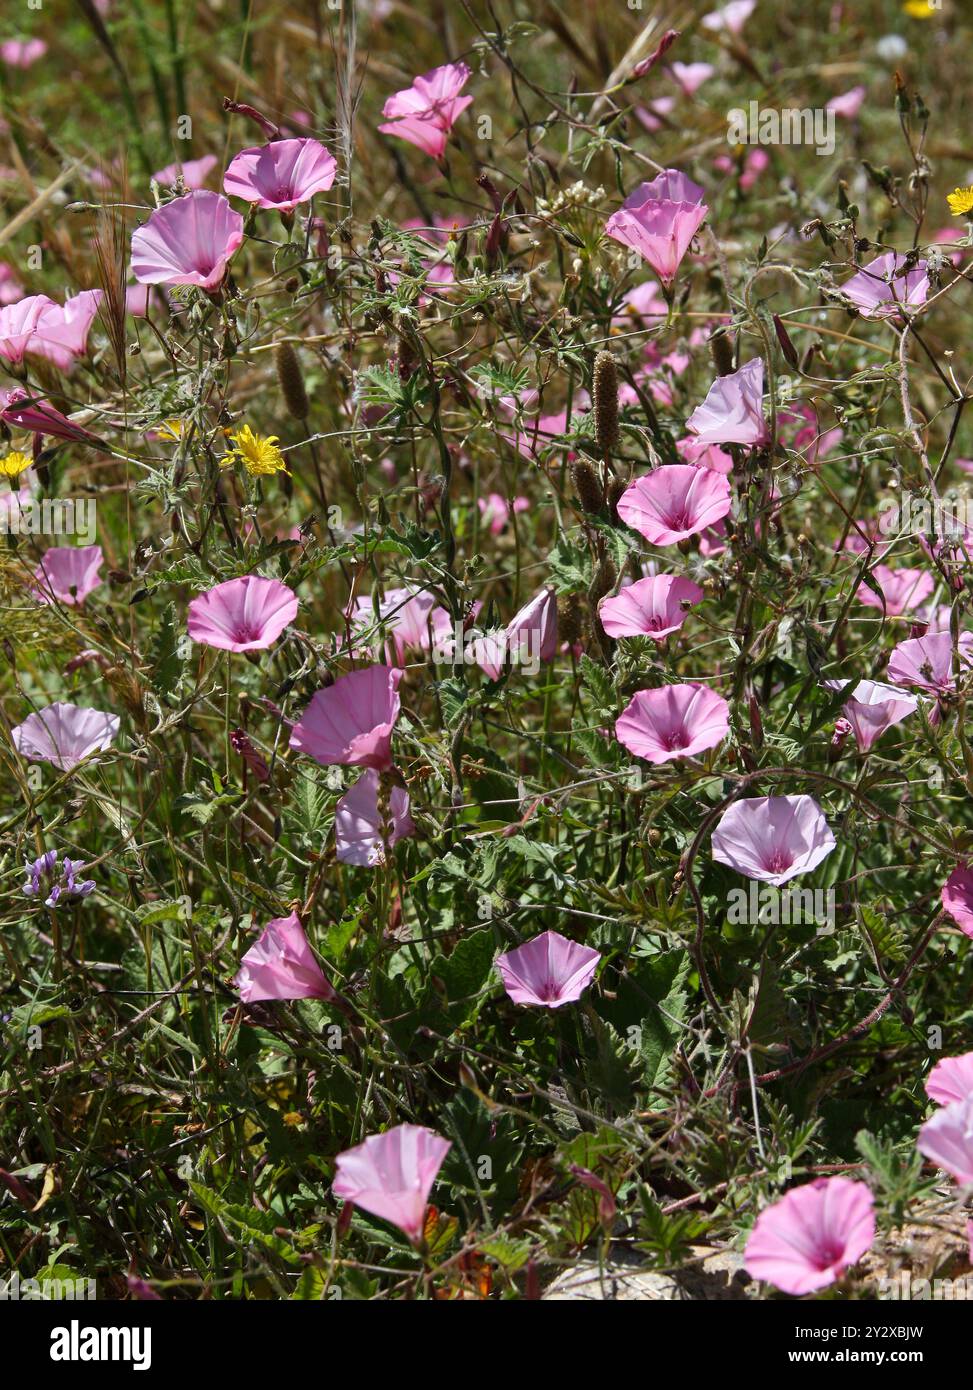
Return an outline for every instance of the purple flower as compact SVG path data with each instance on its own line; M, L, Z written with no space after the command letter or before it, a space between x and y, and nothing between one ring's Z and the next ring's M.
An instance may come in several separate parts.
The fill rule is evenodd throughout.
M555 931L547 931L497 959L497 965L507 994L515 1003L555 1009L578 999L585 988L590 984L601 956L597 950L572 941Z
M72 860L66 856L59 870L57 859L57 852L52 849L26 865L27 880L23 887L23 893L30 898L38 898L46 891L45 906L53 909L65 901L76 901L87 897L97 888L94 880L79 880L79 876L86 865L80 860Z

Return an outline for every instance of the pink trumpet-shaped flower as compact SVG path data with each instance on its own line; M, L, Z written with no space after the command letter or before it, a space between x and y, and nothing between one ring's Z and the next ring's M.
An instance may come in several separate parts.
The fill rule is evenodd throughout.
M189 603L187 629L192 641L226 651L241 652L268 648L297 616L298 600L289 587L277 580L250 575L222 582L194 599Z
M818 1179L791 1190L784 1197L764 1210L757 1219L745 1248L745 1266L750 1276L770 1283L787 1294L804 1295L831 1285L870 1249L876 1232L872 1194L865 1183L837 1176Z
M834 111L836 115L852 120L858 113L866 98L867 91L864 85L858 85L843 94L836 96L828 101L825 106L825 110Z
M445 609L438 605L430 592L409 587L385 589L384 598L378 603L378 617L391 632L391 641L396 662L402 663L407 651L415 649L426 651L449 620ZM353 635L369 633L376 624L374 599L370 597L357 597L349 615ZM356 649L360 643L352 642Z
M973 938L973 872L964 865L959 865L953 870L942 889L941 898L943 908L966 935Z
M215 290L223 281L229 260L244 240L244 221L224 197L208 189L193 190L155 210L144 224L133 233L131 241L131 267L136 280L143 284L194 285L208 291Z
M103 561L103 552L99 545L76 547L53 547L45 553L35 575L36 587L33 591L34 597L45 603L57 602L69 606L79 606L89 594L102 583L100 572Z
M317 963L297 914L293 912L287 917L270 921L244 956L234 982L244 1004L268 1000L293 1000L305 998L334 999L335 992Z
M918 1150L962 1185L973 1183L973 1092L961 1100L953 1101L940 1108L920 1129L917 1141Z
M676 442L676 450L684 462L699 467L708 468L715 472L727 475L731 474L733 465L732 457L717 445L705 442L694 436L689 436Z
M858 748L867 752L883 733L915 712L918 706L917 698L893 686L862 679L854 688L841 709L854 732ZM847 682L828 680L824 685L830 690L841 690Z
M69 371L77 358L86 355L89 332L104 297L104 291L98 289L84 291L66 300L63 306L50 300L42 309L26 351L50 360L62 371Z
M712 444L734 443L752 446L762 445L768 441L769 435L762 411L764 372L762 359L756 357L736 372L716 378L703 403L694 410L687 421L687 428L695 434L700 442Z
M545 587L530 599L513 617L505 630L507 647L514 661L525 658L536 658L543 663L549 663L555 659L558 644L557 601L554 590Z
M332 188L337 172L337 163L326 147L314 138L276 140L262 146L245 149L236 155L227 169L223 182L224 191L262 208L291 212L299 205L308 201L317 193Z
M14 271L8 264L0 262L0 304L5 305L14 303L23 297L24 293L23 287L18 280ZM959 461L962 466L963 461Z
M926 1079L925 1088L928 1096L937 1104L944 1105L964 1100L973 1094L973 1051L958 1056L943 1058L932 1068Z
M709 469L688 464L662 465L630 484L618 501L617 510L619 517L652 544L669 545L705 530L727 515L731 506L730 486L726 477Z
M712 857L750 878L780 886L796 876L813 870L835 847L836 841L816 800L809 795L786 795L744 799L733 803L723 815L712 835Z
M701 21L702 27L713 32L726 32L737 35L741 32L746 22L756 7L757 0L731 0L727 5L704 16Z
M599 618L606 633L613 638L646 635L658 642L679 629L685 620L687 607L699 603L705 595L695 583L681 577L668 575L655 575L637 581L621 590L617 596L603 598L599 605Z
M14 365L22 362L41 314L52 303L46 295L33 295L3 306L0 310L0 357Z
M903 306L912 309L918 308L926 302L929 286L926 261L920 259L911 270L905 271L906 257L896 252L888 252L875 258L840 287L841 294L855 305L863 317L875 319L897 315Z
M914 569L892 569L884 565L876 565L872 573L885 598L885 610L888 616L899 616L918 607L930 596L935 586L933 576L926 571ZM881 609L882 604L878 594L862 584L857 591L856 596L860 602L872 608Z
M384 863L385 853L379 809L379 774L372 768L367 768L351 789L338 800L335 813L335 826L338 862L370 867ZM415 826L410 815L410 797L403 787L391 787L389 796L390 846L415 834Z
M426 1127L409 1124L401 1124L383 1133L369 1137L361 1144L338 1155L332 1190L336 1196L399 1228L415 1243L422 1238L428 1197L444 1160L452 1144Z
M399 669L381 665L374 665L350 673L336 680L332 686L317 691L291 732L290 746L298 751L306 753L323 765L340 764L369 767L382 771L391 767L391 735L400 710L398 687L404 673Z
M47 435L71 441L98 443L93 435L81 426L75 424L44 399L35 396L20 388L15 388L5 393L0 393L0 419L6 424L41 435Z
M0 44L0 58L8 66L25 70L30 67L47 53L48 45L44 40L37 38L26 40L9 40Z
M555 1009L578 999L591 982L601 956L598 951L570 940L557 932L549 930L511 951L501 954L496 963L508 996L516 1003Z
M894 683L917 688L936 694L952 690L955 684L953 672L953 644L950 632L931 632L922 637L904 640L893 649L888 664L888 674ZM961 665L971 660L969 652L964 653L961 647L960 652Z
M416 78L411 86L396 93L386 100L382 114L388 120L377 128L382 132L401 138L413 144L438 161L442 160L450 130L460 115L473 101L473 97L459 95L472 73L466 64L459 62L444 65Z
M626 200L623 206L607 220L605 231L609 237L637 251L652 268L667 288L671 286L692 240L710 209L701 201L703 190L679 171L666 169L652 181L641 184Z
M218 162L217 157L213 155L205 155L196 160L171 163L152 175L152 179L161 186L168 187L176 184L180 177L186 190L195 190L203 187L208 176Z
M25 721L11 731L12 742L21 756L30 761L47 761L62 771L69 771L93 753L108 750L117 735L120 721L117 716L63 702L56 702L29 715Z
M707 81L713 76L715 69L710 63L700 62L685 64L674 60L669 69L670 73L679 86L686 95L691 96Z
M729 705L720 695L703 685L688 683L671 685L637 692L617 720L615 726L616 737L634 755L654 764L660 764L676 758L689 757L719 744L729 732Z

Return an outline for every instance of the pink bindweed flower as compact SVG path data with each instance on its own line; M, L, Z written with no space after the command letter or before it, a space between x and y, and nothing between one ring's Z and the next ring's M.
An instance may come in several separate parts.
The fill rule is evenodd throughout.
M76 359L85 355L90 330L105 294L101 289L84 291L66 300L63 306L49 300L39 314L34 331L27 345L27 352L50 360L62 371L69 372Z
M332 188L337 172L337 163L326 147L314 138L273 140L265 145L246 149L237 154L228 166L223 182L224 191L264 209L273 209L289 213L321 192Z
M895 252L888 252L875 258L840 287L841 295L850 300L864 317L872 319L894 316L904 307L916 309L925 303L929 287L926 262L920 259L909 271L905 269L907 257Z
M599 618L606 633L613 638L646 635L658 643L680 628L685 620L687 607L699 603L704 597L703 590L694 583L682 577L667 575L656 575L641 579L621 590L617 596L603 598L598 607Z
M918 704L917 698L893 686L862 679L854 688L841 709L855 735L857 746L862 751L868 751L881 735L916 711ZM826 680L825 687L833 691L840 691L847 682L836 680Z
M669 545L705 530L727 515L731 506L730 486L726 477L709 469L687 464L661 466L630 484L617 503L618 517L652 544Z
M607 220L605 231L609 237L637 251L656 273L666 289L671 288L682 260L692 240L710 209L702 201L703 189L677 170L667 168L653 180L642 184L627 198L623 206Z
M519 947L499 955L496 963L507 995L514 1003L555 1009L577 1000L591 982L602 954L594 949L575 942L550 929Z
M20 388L15 388L4 393L0 391L0 419L3 423L41 435L47 435L71 441L97 443L96 438L80 425L76 425L48 402Z
M885 611L888 616L900 616L919 607L932 593L935 586L933 576L926 571L914 569L895 569L879 564L874 567L872 574L885 598ZM862 584L857 591L856 596L860 602L872 608L881 609L882 603L878 594Z
M231 652L242 652L264 649L272 645L298 614L298 600L290 588L278 580L250 575L222 582L193 599L189 605L187 626L189 635L194 642Z
M931 632L920 638L907 639L896 645L891 654L888 665L888 675L895 684L918 688L937 695L952 690L955 685L953 670L953 644L950 632ZM965 655L960 649L960 662L970 662L969 651Z
M48 604L58 602L67 606L78 606L102 582L100 571L103 561L103 552L99 545L52 547L44 555L35 575L36 586L32 595L39 601Z
M3 306L0 310L0 358L14 365L22 363L41 314L53 302L43 295L34 295Z
M398 687L404 673L401 669L380 665L372 665L341 677L330 686L316 692L291 732L289 747L308 754L323 765L341 764L374 768L380 771L391 768L391 735L400 711Z
M925 1087L928 1096L937 1104L944 1105L964 1100L973 1094L973 1051L958 1056L943 1058L937 1062L926 1078Z
M382 114L388 120L377 128L382 132L401 138L413 144L438 161L442 161L449 133L459 116L473 102L473 97L459 95L472 73L466 64L459 62L444 65L416 78L411 86L394 94L385 103Z
M864 85L858 85L845 93L834 97L825 104L825 110L834 111L836 115L852 120L859 112L866 98L867 90Z
M667 118L675 108L677 102L675 97L664 96L651 100L647 106L638 105L634 109L634 113L645 129L653 133L661 128L665 123Z
M515 615L505 629L507 647L513 661L535 658L544 664L553 661L557 652L558 636L556 595L552 589L545 587L530 599Z
M973 938L973 872L962 863L953 870L942 890L941 897L943 908L966 935Z
M47 54L48 48L47 42L36 38L28 40L10 40L0 43L0 58L8 66L25 70Z
M353 787L340 798L335 809L335 826L338 861L360 866L371 867L385 863L385 851L379 807L379 773L367 767ZM390 832L389 847L415 834L415 826L410 815L410 796L404 788L393 786L388 797Z
M705 442L694 436L689 436L676 442L676 450L684 462L700 467L708 468L715 472L728 475L732 472L733 462L732 457L717 445Z
M729 705L720 695L703 685L685 683L638 691L615 723L616 738L634 755L653 764L660 764L676 758L689 757L718 745L729 733Z
M338 1155L332 1190L336 1196L399 1228L416 1244L422 1239L428 1197L444 1160L452 1144L428 1128L411 1124L401 1124L380 1134L368 1137L363 1143Z
M712 32L725 32L735 35L739 35L748 19L756 7L757 0L731 0L727 5L704 16L701 21L702 27Z
M120 721L117 716L63 702L56 702L33 713L11 731L12 742L20 755L29 761L46 761L66 773L91 755L108 749L117 735Z
M764 371L762 359L756 357L738 371L717 378L711 386L703 403L694 410L686 422L687 427L702 443L717 444L734 443L758 447L768 441L769 434L762 410Z
M391 633L390 646L396 663L402 664L406 653L410 650L428 651L438 635L449 623L448 615L429 591L408 586L386 589L378 605L378 618ZM375 599L371 596L357 598L348 614L353 635L353 648L364 651L364 635L370 633L376 624Z
M803 1296L833 1284L870 1249L876 1232L872 1194L865 1183L837 1176L817 1179L793 1189L759 1215L745 1247L745 1268L752 1277L768 1282L788 1294Z
M973 1092L961 1100L953 1101L940 1108L920 1129L917 1141L918 1150L962 1185L973 1183Z
M835 848L836 842L817 801L809 795L782 795L739 800L730 806L720 820L712 836L712 857L750 878L780 886L796 876L811 871Z
M698 62L686 64L674 60L669 69L670 73L685 95L692 96L707 81L714 75L715 69L711 64L704 62Z
M14 303L23 297L24 293L23 287L18 280L14 271L8 264L0 262L0 305L6 305Z
M229 260L244 241L244 221L224 197L209 190L201 189L192 191L156 209L144 224L133 233L131 241L131 267L136 280L143 284L195 285L209 292L217 289L225 277Z
M207 178L218 162L217 157L213 155L205 155L198 159L171 163L152 175L152 179L162 187L172 187L181 179L184 187L188 190L196 190L204 187Z
M241 959L241 966L234 981L242 1001L247 1004L267 1000L293 1000L307 998L334 999L335 992L317 963L297 914L292 912L287 918L272 919L262 931L254 944Z
M840 427L820 431L817 414L813 406L806 403L799 403L778 411L778 426L782 428L792 423L798 427L790 443L791 448L804 454L808 462L813 464L827 457L840 443L845 433Z
M502 494L491 492L486 498L480 497L477 500L483 522L489 526L490 533L495 536L500 534L505 530L512 514L519 514L529 509L530 503L526 497L516 497L511 506Z

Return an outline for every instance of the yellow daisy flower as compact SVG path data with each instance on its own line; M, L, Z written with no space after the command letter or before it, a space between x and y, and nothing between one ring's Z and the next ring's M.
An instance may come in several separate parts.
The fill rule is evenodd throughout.
M280 471L289 473L276 436L262 436L255 433L248 424L229 435L234 447L224 458L221 465L226 467L237 461L242 463L251 476L271 475Z
M162 439L178 442L182 437L184 430L184 425L182 421L177 418L166 420L158 429L158 436Z
M934 10L940 8L927 0L907 0L903 5L903 11L912 17L923 19L931 18Z
M9 478L17 477L29 467L33 461L31 457L19 451L10 452L5 458L0 459L0 475Z
M959 216L970 213L973 209L973 186L963 188L957 188L953 193L948 195L947 199L953 216Z

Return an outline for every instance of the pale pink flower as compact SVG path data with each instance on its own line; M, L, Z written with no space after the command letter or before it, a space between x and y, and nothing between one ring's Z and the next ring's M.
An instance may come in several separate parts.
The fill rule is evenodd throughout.
M961 1185L973 1184L973 1092L961 1100L951 1102L938 1110L920 1129L916 1146L923 1155L949 1174Z
M756 7L757 0L731 0L727 5L704 16L701 21L702 27L713 32L723 31L736 35L740 34L746 22Z
M778 425L782 428L791 423L798 426L791 442L791 448L805 455L809 463L815 463L827 457L840 443L845 433L839 426L822 432L819 428L817 415L813 407L806 403L798 403L778 411Z
M926 571L913 569L895 569L879 564L874 567L872 574L885 598L885 611L888 616L900 616L920 606L931 594L935 586L933 576ZM867 606L878 609L882 608L881 598L871 589L863 584L858 587L856 596L860 602Z
M575 942L550 929L520 946L499 956L496 963L508 996L515 1003L555 1009L577 1000L591 982L601 957L597 950Z
M11 732L13 744L22 757L30 761L47 761L62 771L70 771L91 754L107 750L117 735L120 723L118 716L64 702L56 702L31 714Z
M44 603L59 602L68 606L78 606L102 581L99 572L103 563L103 552L99 545L76 547L52 547L44 555L35 575L34 597Z
M677 758L690 757L718 745L729 733L729 705L719 694L704 685L685 683L637 691L615 723L616 738L634 755L653 764L661 764Z
M712 857L750 878L780 886L796 876L813 870L835 847L836 841L816 800L809 795L781 795L739 800L731 805L722 816L712 836Z
M669 575L656 575L641 579L623 589L614 597L607 596L601 600L598 611L602 626L607 634L614 638L645 635L659 642L680 628L685 620L687 608L700 602L704 596L703 590L688 579Z
M241 966L234 981L242 1001L247 1004L267 1000L293 1000L306 998L333 999L336 993L317 963L297 914L293 912L287 917L271 920L241 960Z
M873 1196L865 1183L836 1176L814 1180L790 1191L782 1198L760 1213L747 1242L744 1259L748 1274L793 1295L809 1294L833 1284L870 1249L875 1235Z
M146 223L133 233L131 241L131 266L136 280L143 284L194 285L208 291L214 290L223 282L229 260L244 241L244 220L222 195L205 189L190 192L153 211Z
M24 70L30 67L48 52L48 43L38 38L27 40L10 40L0 43L0 57L8 66Z
M769 434L762 410L764 375L763 359L755 358L737 371L717 378L711 386L703 403L696 408L686 422L687 427L701 442L715 444L739 443L743 445L758 446L768 442Z
M291 588L277 580L249 575L220 583L196 597L189 603L187 628L190 638L197 643L232 652L242 652L268 648L297 617L298 601Z
M700 467L708 468L715 472L728 475L732 472L733 462L732 457L717 445L705 442L694 436L689 436L676 442L676 450L684 462Z
M266 209L293 212L297 206L310 200L317 193L331 189L337 173L337 163L326 147L313 138L275 140L262 146L248 148L237 154L227 168L223 182L224 192Z
M378 804L380 784L379 773L369 766L362 774L351 789L340 798L335 809L335 826L338 862L370 867L385 863L385 852ZM410 796L404 788L393 786L389 794L390 847L416 833L410 813Z
M387 589L378 605L378 618L391 634L390 643L396 664L402 664L408 650L428 650L444 626L448 626L448 615L429 591L408 586ZM355 648L362 649L362 638L376 625L375 598L359 596L349 612Z
M22 362L41 314L52 302L44 295L34 295L3 306L0 310L0 357L14 365Z
M887 252L875 258L840 287L841 294L855 305L863 317L875 319L897 315L902 307L916 309L925 303L929 287L926 262L920 259L911 270L905 271L906 257L898 252Z
M928 1097L940 1106L964 1100L973 1094L973 1051L958 1056L941 1058L931 1070L926 1079L925 1087Z
M942 890L941 897L943 908L966 935L973 938L973 872L962 863L953 870Z
M852 120L858 113L864 103L867 93L866 87L862 85L857 85L845 93L834 97L826 103L825 109L834 111L836 115Z
M477 499L483 522L489 525L491 535L499 535L505 530L512 513L519 514L529 509L530 503L526 497L515 497L512 507L501 493L492 492L485 498L481 497Z
M323 765L340 764L369 767L382 771L391 767L391 735L400 711L399 685L404 671L383 665L373 665L342 676L330 686L316 692L291 732L289 747L308 754Z
M715 69L711 64L704 62L698 62L686 64L676 61L670 65L669 72L685 94L691 96L707 81L713 76Z
M217 156L207 154L195 160L177 161L166 166L152 175L152 179L161 186L168 187L175 185L181 177L184 187L188 190L195 190L203 187L209 174L218 163Z
M460 115L473 101L473 97L459 95L472 73L466 64L459 62L444 65L416 78L411 87L398 92L386 100L382 114L388 120L377 128L382 132L401 138L415 145L438 161L442 160L450 130Z
M538 591L515 615L505 629L507 646L514 661L521 657L536 658L545 664L553 661L557 652L557 600L553 590L546 587Z
M953 671L953 644L950 632L933 632L919 638L907 639L896 645L891 654L888 665L888 675L895 684L919 688L938 695L955 687ZM960 661L964 661L964 653L960 649ZM965 659L968 664L970 658L967 652Z
M653 180L641 184L626 200L622 208L608 219L604 230L608 236L637 251L649 264L666 287L671 287L681 262L692 240L709 211L708 206L702 202L703 190L685 175L674 169L666 169Z
M23 297L24 293L23 287L18 280L12 268L5 263L0 262L0 305L8 305L14 303Z
M661 465L630 484L618 501L617 512L622 521L637 531L652 544L669 545L705 530L727 515L731 506L730 486L726 477L709 469L688 464Z
M27 352L50 360L62 371L69 372L76 360L86 354L89 333L104 296L102 289L86 290L66 299L63 306L51 301L42 307L32 335L27 345Z
M915 712L918 707L917 698L893 686L863 679L854 688L842 708L844 714L854 732L858 748L867 752L883 733ZM828 680L823 683L832 691L841 690L846 683L839 680Z
M334 1195L399 1228L416 1244L422 1238L428 1197L444 1160L452 1144L428 1128L411 1124L401 1124L383 1133L369 1137L361 1144L338 1155L332 1190Z
M660 129L665 123L665 118L669 116L676 106L676 97L664 96L650 101L647 106L639 105L634 108L634 112L637 118L647 131L654 132Z

